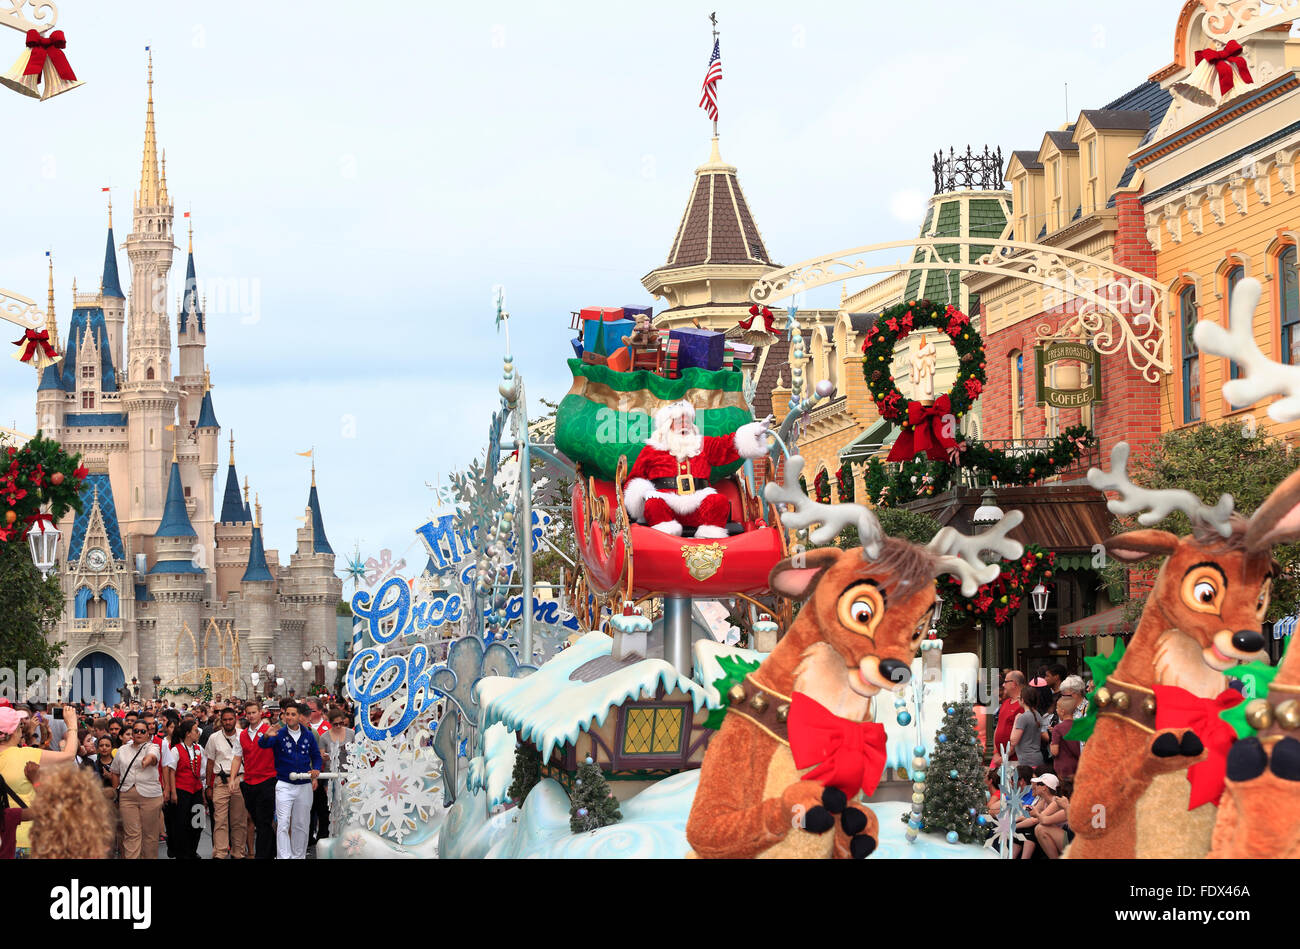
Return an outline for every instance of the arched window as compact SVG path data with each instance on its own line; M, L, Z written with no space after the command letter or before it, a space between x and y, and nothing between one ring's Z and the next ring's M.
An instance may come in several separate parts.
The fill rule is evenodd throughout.
M87 587L82 586L78 589L74 598L74 618L81 619L89 618L89 606L94 596L92 591Z
M105 588L101 591L100 596L104 603L106 608L105 617L111 619L120 618L120 608L119 597L116 589L110 586Z
M154 380L155 376L154 368L151 366L146 369L146 380Z
M1180 322L1182 343L1182 384L1184 425L1201 419L1201 399L1199 355L1193 336L1194 328L1198 318L1198 307L1195 285L1188 285L1180 292L1179 299Z
M1024 427L1024 361L1023 354L1019 351L1014 351L1008 356L1012 391L1011 405L1012 409L1012 428L1011 435L1013 439L1019 439L1023 437Z
M1300 365L1300 276L1297 271L1297 249L1295 245L1289 245L1277 257L1277 272L1281 334L1282 361L1292 365Z
M1230 311L1230 303L1233 293L1245 274L1244 268L1240 265L1236 265L1227 272L1225 283L1224 323L1226 327L1229 323L1228 315ZM1230 379L1236 379L1240 377L1240 368L1235 362L1229 361L1229 373Z

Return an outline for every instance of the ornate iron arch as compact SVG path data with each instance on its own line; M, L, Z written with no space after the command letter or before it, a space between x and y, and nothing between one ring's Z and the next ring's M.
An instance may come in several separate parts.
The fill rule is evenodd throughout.
M1045 323L1036 327L1041 340L1087 340L1103 356L1125 351L1131 365L1151 384L1172 371L1164 289L1151 278L1105 260L1046 245L1002 239L946 236L918 238L863 246L817 257L770 273L756 281L749 296L757 303L769 305L802 292L864 276L911 271L955 271L1015 278L1055 291L1056 306L1079 304L1055 329ZM968 263L943 259L939 253L951 254L953 248L990 248L994 250ZM873 263L868 257L892 250L908 250L922 259ZM1046 309L1053 297L1044 295Z

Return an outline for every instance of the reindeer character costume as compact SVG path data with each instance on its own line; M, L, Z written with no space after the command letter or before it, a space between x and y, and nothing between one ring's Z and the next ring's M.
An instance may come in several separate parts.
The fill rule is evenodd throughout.
M1120 493L1108 506L1117 516L1145 511L1138 523L1149 526L1179 509L1191 517L1193 534L1180 538L1165 531L1141 529L1118 535L1105 543L1110 556L1129 563L1158 554L1166 555L1130 645L1106 683L1093 695L1100 712L1096 727L1081 756L1071 806L1071 826L1077 837L1065 855L1072 858L1205 857L1209 851L1226 767L1236 734L1218 715L1243 701L1229 676L1237 664L1266 659L1262 629L1275 568L1271 547L1300 537L1300 471L1285 479L1249 520L1233 513L1233 499L1226 494L1211 508L1186 491L1142 489L1127 479L1128 444L1119 442L1112 451L1110 475L1092 468L1088 477L1094 487Z
M773 591L805 602L790 629L762 665L734 689L722 728L709 745L685 833L696 856L715 858L789 857L864 858L875 849L880 831L875 813L856 800L860 792L873 794L886 762L884 727L872 721L872 698L884 691L899 691L910 681L910 664L929 625L935 601L934 577L947 573L961 579L966 596L997 575L999 566L982 562L979 552L991 550L1000 556L1019 557L1024 547L1005 536L1024 516L1014 511L989 531L971 539L945 527L925 548L884 535L873 511L859 505L813 503L797 487L804 460L796 455L786 462L784 487L769 482L764 491L769 502L793 504L794 511L783 516L786 527L820 526L809 535L814 543L829 543L845 525L856 521L863 549L820 548L786 559L772 569L768 583Z
M1209 856L1213 858L1242 859L1300 859L1300 739L1300 649L1292 648L1285 654L1265 697L1254 699L1245 706L1245 719L1257 734L1237 741L1228 754L1225 791L1220 803Z

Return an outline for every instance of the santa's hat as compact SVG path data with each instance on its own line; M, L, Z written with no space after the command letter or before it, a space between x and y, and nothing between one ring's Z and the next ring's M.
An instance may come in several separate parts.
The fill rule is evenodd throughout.
M693 423L696 415L695 408L690 402L683 400L660 407L654 414L654 422L655 430L662 430L668 428L671 424L679 419L684 419L689 422Z

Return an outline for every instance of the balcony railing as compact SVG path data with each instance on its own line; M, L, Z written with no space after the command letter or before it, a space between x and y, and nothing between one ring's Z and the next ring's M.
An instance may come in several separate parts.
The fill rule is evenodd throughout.
M1055 438L1017 439L982 440L982 444L1011 458L1023 458L1036 453L1048 451L1055 446ZM1066 468L1047 478L1024 479L1020 484L1032 484L1075 481L1083 478L1089 468L1100 464L1100 450L1094 445L1084 449L1077 460ZM988 472L963 468L958 471L957 483L964 486L982 488L991 484Z

